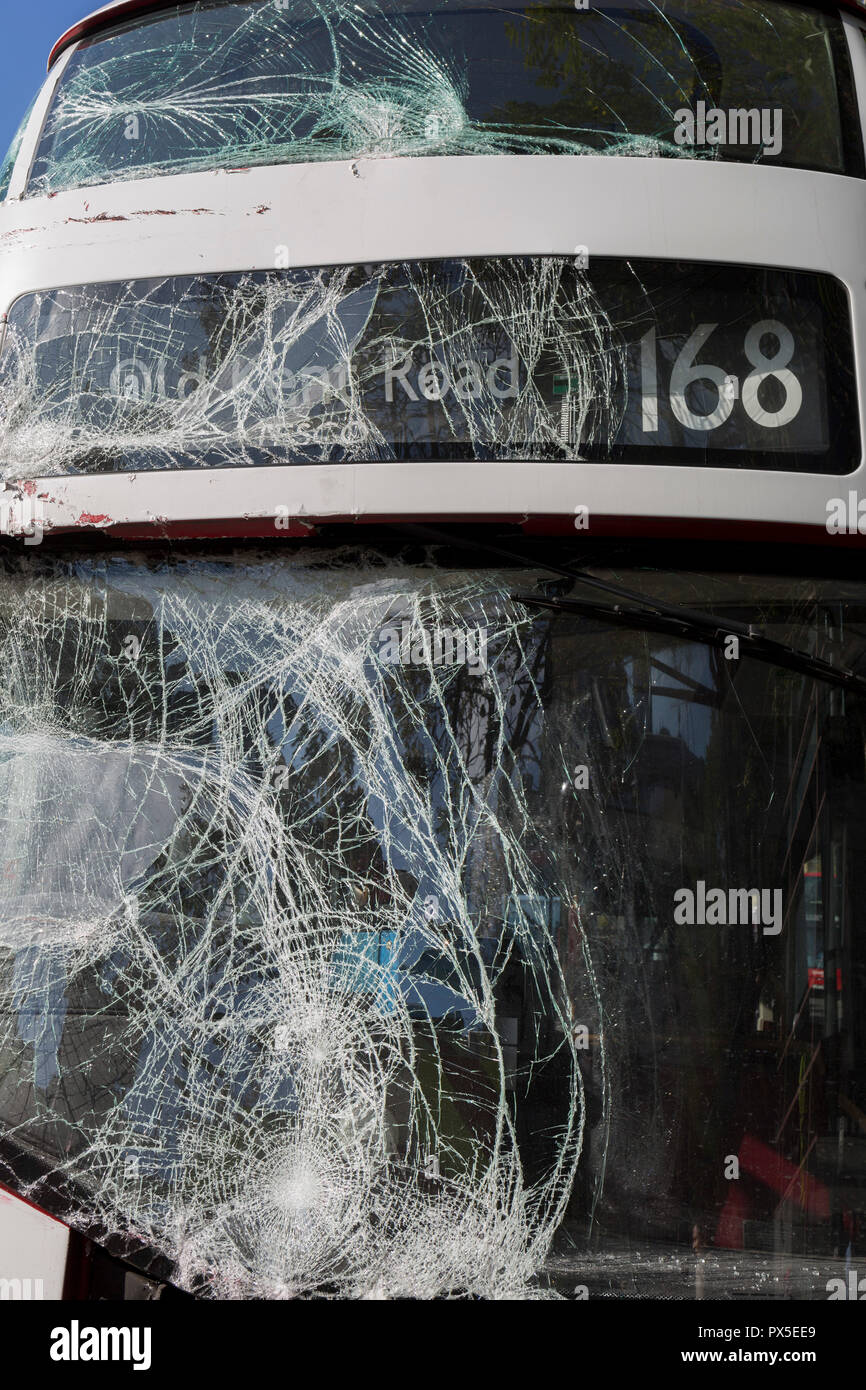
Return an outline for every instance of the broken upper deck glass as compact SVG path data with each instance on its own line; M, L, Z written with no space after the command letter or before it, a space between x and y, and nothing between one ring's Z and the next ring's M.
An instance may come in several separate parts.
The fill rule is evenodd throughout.
M27 126L37 97L34 97L23 117L0 167L0 202L4 201L8 195L15 166Z
M845 125L855 107L841 21L799 6L750 0L680 0L664 6L645 0L593 4L584 11L564 2L512 8L452 1L408 12L391 0L363 5L337 0L247 0L243 3L195 3L127 21L80 43L63 73L45 124L30 178L29 193L44 193L120 180L228 167L369 157L478 154L593 154L721 158L841 171L846 168ZM697 116L691 143L682 143L681 111ZM718 109L727 119L708 133L699 116ZM729 129L727 112L744 117Z

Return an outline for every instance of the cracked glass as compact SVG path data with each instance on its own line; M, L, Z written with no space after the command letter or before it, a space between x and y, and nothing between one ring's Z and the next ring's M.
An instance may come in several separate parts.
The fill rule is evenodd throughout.
M369 157L480 154L621 155L723 159L861 173L862 153L851 145L858 118L841 21L802 6L757 0L595 3L584 11L563 3L504 8L483 3L446 3L408 12L393 3L359 5L333 0L250 0L246 3L191 3L118 25L79 43L60 79L40 140L28 187L31 194L214 168ZM683 144L677 112L697 109L741 113L744 123Z
M0 203L7 199L16 162L22 145L25 132L37 98L34 96L6 153L0 166Z
M201 551L7 554L0 579L2 866L0 870L0 1173L15 1189L202 1297L571 1297L581 1288L605 1295L662 1277L666 1292L818 1296L856 1234L864 1125L864 721L862 701L802 675L635 626L620 612L534 612L515 595L582 595L580 580L545 577L544 563L579 561L591 575L628 582L649 598L688 603L857 669L865 661L866 587L861 580L733 569L721 546L688 556L618 545L590 553L546 540L533 560L492 564L455 546L335 539L328 543ZM718 884L746 895L740 920L685 919L675 906L683 890L715 892Z
M830 276L688 263L594 258L588 270L574 257L437 261L138 280L47 290L20 297L10 310L0 367L0 427L4 475L13 478L108 471L438 459L656 462L683 464L845 474L858 467L860 454L849 310L844 286Z

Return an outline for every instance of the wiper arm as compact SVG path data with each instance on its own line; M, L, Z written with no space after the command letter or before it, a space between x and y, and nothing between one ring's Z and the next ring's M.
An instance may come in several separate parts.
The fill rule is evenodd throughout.
M546 560L536 560L485 542L467 539L421 525L402 523L399 529L437 543L493 555L517 564L571 579L626 601L632 606L625 608L620 604L595 603L567 598L514 594L510 598L529 607L572 612L612 620L626 626L669 633L721 649L732 635L739 639L741 653L769 664L796 671L853 693L866 695L866 678L787 644L768 638L755 626L732 620L721 622L705 612L651 598L614 583L588 575L578 568L556 565Z
M586 585L627 600L662 616L693 621L699 624L707 620L707 614L681 605L674 605L648 597L618 584L588 575L578 568L556 565L546 560L536 560L502 548L474 540L465 539L421 525L401 523L399 529L436 542L481 553L495 555L524 567L539 569L558 576L577 580ZM754 630L747 625L733 621L725 629L729 634L746 636Z
M742 625L722 623L707 615L701 615L698 622L691 616L672 616L669 612L663 614L650 607L624 607L620 605L513 593L511 599L526 606L558 611L574 612L589 616L611 620L625 626L669 633L724 650L729 637L736 636L739 644L739 653L778 667L792 670L851 692L866 696L866 679L845 668L838 667L798 648L771 639L755 628L743 629Z

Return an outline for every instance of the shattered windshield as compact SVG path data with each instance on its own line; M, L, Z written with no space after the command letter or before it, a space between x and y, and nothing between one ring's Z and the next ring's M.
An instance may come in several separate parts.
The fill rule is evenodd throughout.
M581 592L536 562L493 565L455 549L386 542L257 550L7 556L1 576L0 1176L77 1224L125 1236L134 1259L161 1257L180 1286L213 1297L524 1297L614 1292L665 1270L666 1291L694 1297L697 1249L707 1289L822 1298L856 1221L856 1174L862 1172L866 951L862 842L866 813L863 702L801 674L596 615L530 610L513 595ZM733 569L711 546L686 569L618 547L587 571L669 602L683 602L861 672L866 661L866 583ZM582 558L545 541L544 560Z
M846 148L858 121L841 21L798 5L756 0L629 0L581 8L563 1L516 8L450 1L408 12L392 1L364 6L333 0L248 0L244 3L195 3L130 21L80 42L60 80L31 170L30 193L221 167L393 155L528 154L598 154L727 159L858 173L863 151Z
M513 257L159 278L70 287L24 295L11 307L0 366L0 436L7 477L287 463L491 459L651 462L844 474L860 466L859 429L847 293L833 277L798 272L593 257L591 271L577 257Z
M15 165L23 140L24 135L31 116L36 99L35 95L22 119L17 131L0 165L0 203L7 198Z

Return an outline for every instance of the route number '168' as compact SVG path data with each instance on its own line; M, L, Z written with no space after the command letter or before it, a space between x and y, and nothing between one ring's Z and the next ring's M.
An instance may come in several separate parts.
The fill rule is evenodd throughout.
M746 356L753 369L743 380L739 393L744 408L751 421L766 428L778 428L790 424L797 416L802 406L803 394L798 377L788 368L795 350L794 336L785 325L775 320L764 320L752 325L745 337L744 348ZM673 366L670 384L670 404L674 415L681 425L690 430L711 431L725 423L733 411L738 392L736 379L727 375L723 368L693 361L719 324L705 323L698 326L685 343ZM656 330L652 327L641 340L642 406L642 429L645 433L658 431L658 377L656 343ZM701 415L692 411L686 402L686 391L690 384L698 381L708 381L718 390L718 404L712 412ZM777 411L768 411L761 406L758 396L762 383L773 376L786 392L784 402ZM779 345L775 356L768 358L761 350L761 340L765 334L774 335Z

